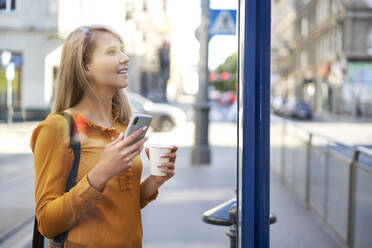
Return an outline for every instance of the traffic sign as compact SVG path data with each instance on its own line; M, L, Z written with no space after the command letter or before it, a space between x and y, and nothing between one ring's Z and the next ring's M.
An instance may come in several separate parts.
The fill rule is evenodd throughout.
M210 19L209 34L210 36L217 35L235 35L236 33L237 25L236 16L236 10L222 9L210 9Z

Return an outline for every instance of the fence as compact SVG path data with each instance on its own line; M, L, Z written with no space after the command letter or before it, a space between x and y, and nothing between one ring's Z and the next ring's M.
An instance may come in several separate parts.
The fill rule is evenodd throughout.
M271 125L271 168L280 174L281 182L294 190L305 202L308 209L316 212L331 229L351 248L359 248L372 247L372 234L371 230L372 224L372 150L359 146L353 146L321 134L315 133L296 123L276 116L272 116Z

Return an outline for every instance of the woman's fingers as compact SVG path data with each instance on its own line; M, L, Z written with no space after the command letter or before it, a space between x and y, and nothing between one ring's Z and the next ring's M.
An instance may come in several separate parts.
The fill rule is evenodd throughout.
M177 156L176 153L169 153L167 154L162 154L161 157L164 158L169 158L171 162L175 162Z
M168 169L173 170L175 169L175 166L173 162L168 162L170 163L163 163L157 167L164 169Z
M137 149L139 150L136 150L130 154L128 154L125 158L125 160L130 161L132 161L135 157L139 155L142 149Z
M124 155L124 159L128 161L129 160L131 160L138 155L139 155L142 150L143 150L144 144L147 140L148 138L146 137L144 138L135 144L130 146L131 147L126 148L123 154Z
M160 169L160 171L164 173L168 176L174 176L175 175L175 171L174 170L164 169Z
M143 145L148 139L148 137L145 137L143 138L137 142L129 146L124 146L122 142L121 144L120 142L119 147L120 145L119 149L122 149L124 154L129 154L133 152L143 146Z
M172 153L176 153L176 152L178 149L178 147L174 145L172 145L171 151Z
M120 133L118 137L113 141L112 140L111 144L114 145L118 143L122 140L123 140L124 134L122 133Z
M131 145L131 144L135 142L140 135L148 128L146 127L142 127L144 128L141 128L136 131L127 137L122 140L122 142L120 142L120 144L122 147Z
M147 154L148 159L150 159L149 150L149 149L147 146L145 149L146 156Z

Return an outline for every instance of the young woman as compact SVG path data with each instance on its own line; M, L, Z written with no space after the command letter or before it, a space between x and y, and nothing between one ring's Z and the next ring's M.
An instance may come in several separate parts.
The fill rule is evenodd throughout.
M104 26L85 26L77 29L71 33L64 44L57 84L54 111L34 130L31 141L35 164L35 188L36 214L39 230L44 236L51 239L69 229L68 239L64 242L64 247L142 247L142 237L141 209L157 197L159 187L175 174L176 145L167 156L171 161L160 166L167 175L162 177L150 176L141 183L142 163L139 155L142 150L147 137L131 145L132 141L141 134L141 130L124 139L123 136L131 116L131 109L127 98L122 89L128 86L128 69L129 57L125 54L122 40L116 32ZM76 185L67 193L65 193L66 181L72 167L74 155L70 146L69 125L60 112L70 113L74 120L81 145L80 160Z

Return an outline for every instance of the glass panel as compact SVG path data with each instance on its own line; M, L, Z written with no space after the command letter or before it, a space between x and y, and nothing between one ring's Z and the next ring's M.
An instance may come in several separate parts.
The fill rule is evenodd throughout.
M242 164L243 148L243 118L242 120L243 114L243 77L244 69L243 71L244 65L244 49L245 45L243 37L245 32L245 1L240 1L239 12L239 53L238 57L239 61L238 70L238 195L238 209L237 213L238 217L237 234L237 243L238 247L241 247L241 240L240 236L242 232L241 224L242 222L241 214L242 206L242 170L243 162Z
M372 247L372 237L371 233L372 221L372 199L371 195L372 189L372 173L366 171L362 169L357 169L356 199L355 216L354 247Z
M296 127L291 125L287 125L286 137L285 138L286 144L285 167L285 178L287 184L293 186L296 191L301 197L305 198L306 172L306 157L307 153L306 150L307 148L305 142L307 137L305 133Z
M295 144L296 140L294 136L290 133L289 126L287 126L287 128L285 140L286 144L285 142L286 149L285 150L286 153L285 158L285 180L288 185L292 185L293 183L293 172L294 154L294 150L296 146Z
M306 146L302 141L298 141L298 145L296 149L294 149L293 170L294 168L294 183L295 189L303 199L305 198L305 194L306 188L305 190L306 182Z
M343 239L346 240L347 238L348 211L349 187L350 162L337 157L330 154L328 159L329 165L329 169L328 192L327 209L328 217L328 221Z
M270 129L270 159L271 169L276 172L275 173L279 174L281 171L281 167L280 169L281 163L280 164L281 159L281 155L282 135L282 127L283 125L278 121L276 122L271 122Z
M310 203L312 207L314 207L317 212L323 216L324 216L324 208L325 190L326 158L324 145L323 147L318 146L315 148L311 147L310 151L311 155L310 170Z

